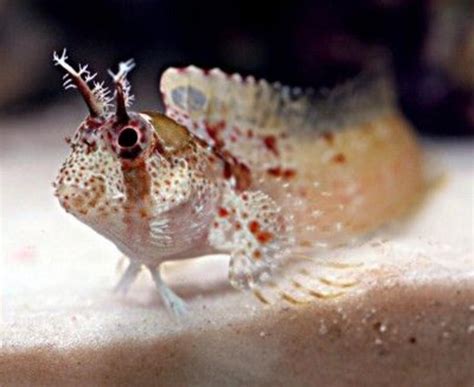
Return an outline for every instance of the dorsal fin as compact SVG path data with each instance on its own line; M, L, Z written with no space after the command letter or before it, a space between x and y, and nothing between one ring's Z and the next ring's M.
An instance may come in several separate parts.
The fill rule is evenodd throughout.
M357 77L334 88L315 93L312 89L293 88L276 83L272 84L262 79L257 81L253 76L243 77L238 74L229 75L218 69L207 71L193 66L182 68L170 68L163 73L160 86L167 114L171 117L180 121L192 131L197 123L204 121L211 125L224 122L231 126L275 131L284 130L299 131L303 130L324 131L335 128L342 129L348 125L353 125L393 109L395 105L393 87L389 74L385 66L379 66L362 73Z

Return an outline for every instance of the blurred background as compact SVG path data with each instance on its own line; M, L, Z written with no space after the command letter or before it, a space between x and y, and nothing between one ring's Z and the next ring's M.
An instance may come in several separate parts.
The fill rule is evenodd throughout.
M419 132L428 136L474 136L474 0L445 1L439 0L424 1L406 0L251 1L230 2L220 1L146 0L83 0L76 2L57 0L28 1L0 0L0 119L40 114L52 105L79 98L76 93L62 91L61 74L51 63L52 52L67 47L71 61L90 64L92 69L99 72L99 78L107 79L106 69L115 66L118 61L134 57L138 65L131 77L138 108L159 106L158 82L160 73L169 66L194 64L203 67L219 67L229 72L237 71L296 86L329 87L357 74L374 57L389 57L392 63L402 108Z

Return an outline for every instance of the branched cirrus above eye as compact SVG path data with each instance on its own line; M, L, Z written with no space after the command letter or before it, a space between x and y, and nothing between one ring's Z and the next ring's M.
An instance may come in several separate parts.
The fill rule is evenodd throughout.
M132 147L136 145L138 141L138 134L136 130L130 127L125 127L120 133L118 137L118 143L120 147L127 148Z

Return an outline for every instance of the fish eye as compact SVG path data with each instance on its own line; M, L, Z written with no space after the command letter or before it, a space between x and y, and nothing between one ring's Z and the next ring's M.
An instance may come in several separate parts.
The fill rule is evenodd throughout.
M122 130L118 137L118 143L120 147L127 148L132 147L136 145L138 141L138 135L137 131L133 128L131 127L127 127L123 129Z

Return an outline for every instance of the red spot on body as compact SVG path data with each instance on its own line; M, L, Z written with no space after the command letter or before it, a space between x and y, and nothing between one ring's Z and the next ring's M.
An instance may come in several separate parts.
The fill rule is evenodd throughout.
M260 229L260 225L256 220L249 222L248 226L250 231L252 234L256 234Z
M258 259L257 260L261 258L262 255L260 251L259 250L255 250L253 253L253 255L254 259Z
M267 170L267 173L273 176L277 177L281 176L281 168L279 167L272 167Z
M226 179L235 178L236 189L241 191L247 189L251 184L251 172L248 166L240 161L233 155L229 151L225 149L220 148L217 143L213 150L215 156L222 160L223 164L223 177Z
M295 176L296 175L296 171L293 169L287 169L283 171L283 178L288 179L289 179Z
M218 215L221 217L227 217L229 214L228 210L222 207L221 206L218 210Z
M280 167L275 167L267 169L267 173L272 176L277 177L283 177L284 179L288 179L292 178L296 175L296 171L293 169L283 169Z
M279 154L277 147L277 140L275 136L269 135L271 136L267 136L263 137L263 141L266 148L276 156L280 155Z
M340 153L339 153L334 156L333 155L332 161L336 163L344 163L346 162L346 158L344 154Z
M206 131L209 136L214 142L215 146L218 148L220 148L224 146L224 142L220 137L220 135L222 131L226 126L226 125L225 121L221 121L214 124L212 124L205 122L205 127Z
M273 239L273 234L269 232L265 231L262 231L257 234L257 240L263 244L267 243L271 240Z

